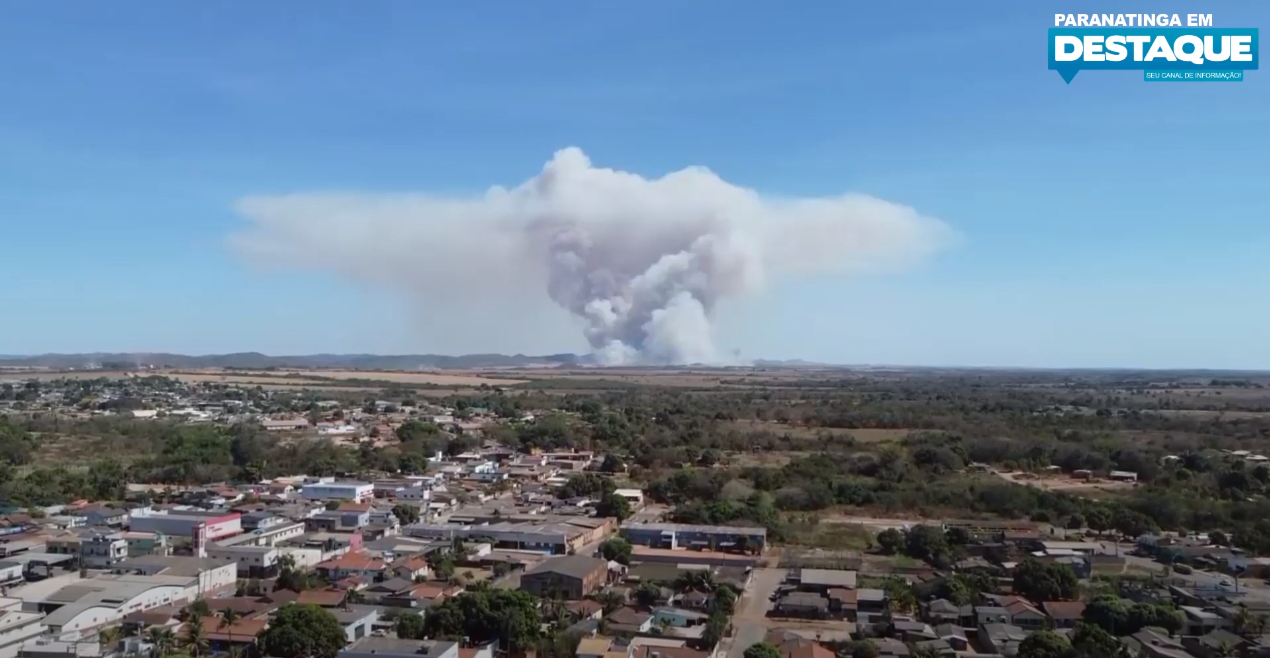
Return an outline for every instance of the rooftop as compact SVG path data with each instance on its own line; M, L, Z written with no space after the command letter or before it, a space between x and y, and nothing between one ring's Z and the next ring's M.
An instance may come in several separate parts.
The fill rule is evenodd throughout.
M362 638L343 650L348 652L378 654L403 655L412 655L434 657L443 655L458 646L456 642L442 641L413 640L396 638L370 636Z
M553 573L581 579L598 570L607 568L607 564L604 560L580 555L571 555L550 558L526 571L524 575L533 575L547 573Z

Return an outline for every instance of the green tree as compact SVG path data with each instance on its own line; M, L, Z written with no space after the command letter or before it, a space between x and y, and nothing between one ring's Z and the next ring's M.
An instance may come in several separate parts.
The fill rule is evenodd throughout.
M1082 615L1082 619L1086 624L1100 629L1114 636L1126 635L1130 633L1130 624L1129 611L1120 599L1115 596L1101 596L1089 602Z
M661 591L659 587L651 583L646 582L639 585L634 594L635 599L638 604L644 607L650 607L654 606L661 595Z
M869 639L860 639L847 642L840 653L840 655L850 656L850 658L878 658L879 654L878 645Z
M774 645L767 642L760 642L747 648L744 652L744 658L783 658L779 648Z
M905 543L905 538L902 532L894 528L889 528L880 532L876 538L876 542L879 548L884 554L891 555L895 554L903 548Z
M1134 604L1129 610L1129 616L1130 634L1148 626L1163 628L1171 634L1179 632L1185 623L1181 612L1173 608L1170 603L1158 603L1140 602Z
M711 613L717 613L730 616L734 611L737 599L737 595L731 587L727 586L721 586L716 589L710 601L710 609Z
M406 639L424 639L425 635L424 620L420 615L407 612L397 616L394 626L396 634L399 638Z
M417 506L401 503L394 506L391 511L394 516L396 516L400 523L404 526L416 523L420 520L420 512Z
M230 645L233 646L233 626L241 620L242 614L232 607L225 607L220 612L220 618L218 626L219 630L225 631Z
M611 474L625 471L625 466L620 458L613 453L609 453L605 457L600 467L600 471L602 472Z
M1027 558L1014 569L1014 591L1034 601L1070 600L1078 594L1079 579L1073 568L1069 565L1055 562L1044 566L1035 559Z
M315 605L288 604L279 609L270 625L259 637L259 647L261 654L281 658L334 658L346 643L344 628L332 613Z
M1040 630L1029 636L1021 643L1017 654L1018 658L1065 658L1071 647L1070 643L1063 637L1050 630Z
M603 614L607 615L623 606L625 602L622 596L616 592L611 590L604 590L595 595L595 600L603 606Z
M539 611L539 600L525 591L518 590L487 589L482 591L469 591L445 600L441 605L430 608L424 622L427 636L435 638L468 638L477 644L497 640L506 643L505 649L512 651L524 651L533 648L538 642L543 621Z
M911 557L933 563L940 556L948 553L948 545L943 531L939 527L928 525L917 525L906 532L904 552Z
M195 612L190 614L184 625L184 634L180 643L192 658L197 658L205 653L208 648L208 641L203 624L203 613Z
M630 558L633 548L630 542L624 538L620 537L614 537L602 543L599 548L601 555L607 560L614 561L627 566L630 562Z
M631 514L631 510L629 502L621 496L613 492L609 492L604 494L595 508L597 516L602 517L616 518L619 522L628 518Z
M1116 637L1097 625L1081 621L1077 623L1072 640L1072 645L1075 650L1076 658L1119 658L1123 649L1123 645Z
M169 627L161 627L156 626L148 628L146 636L147 640L152 645L152 658L163 658L171 654L177 643L177 639L173 630Z

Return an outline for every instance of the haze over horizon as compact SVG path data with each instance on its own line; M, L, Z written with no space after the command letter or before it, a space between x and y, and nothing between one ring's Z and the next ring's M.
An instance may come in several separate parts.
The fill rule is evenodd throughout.
M1270 145L1270 97L1264 70L1237 84L1145 84L1131 73L1081 74L1069 86L1045 66L1045 29L1067 4L992 1L973 11L939 4L928 9L812 3L775 10L754 4L499 5L496 11L402 3L348 10L279 2L242 11L230 6L155 5L143 11L85 4L79 21L60 20L56 8L38 4L0 6L0 82L17 93L0 105L0 281L0 353L168 352L182 354L597 354L615 364L800 359L822 363L949 366L1270 369L1264 331L1270 324L1270 222L1263 154ZM1270 5L1215 1L1204 7L1222 25L1260 25L1270 20ZM1152 11L1194 11L1180 2L1157 2Z

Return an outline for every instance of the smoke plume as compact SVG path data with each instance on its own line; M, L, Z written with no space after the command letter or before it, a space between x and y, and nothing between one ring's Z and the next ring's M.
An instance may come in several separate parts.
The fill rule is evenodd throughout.
M913 264L942 247L950 233L943 223L903 206L858 194L821 198L768 198L725 181L707 169L692 167L654 179L594 166L580 149L558 151L536 176L511 189L495 187L478 196L310 194L242 198L237 207L250 225L230 239L238 251L261 262L329 270L360 281L400 287L428 304L461 303L460 296L489 295L508 300L547 297L581 320L586 339L599 359L608 364L720 363L728 360L714 345L713 317L721 300L757 293L775 278L885 270Z

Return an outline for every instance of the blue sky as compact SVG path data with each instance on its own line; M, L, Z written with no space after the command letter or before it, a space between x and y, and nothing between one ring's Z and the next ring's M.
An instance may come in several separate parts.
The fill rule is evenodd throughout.
M719 344L748 356L858 363L953 365L1270 368L1270 221L1270 86L1263 70L1238 83L1144 83L1139 72L1085 72L1068 85L1046 67L1046 31L1055 12L1195 12L1195 4L1096 2L883 3L640 2L430 3L223 3L9 3L0 7L0 280L0 354L87 351L268 352L541 352L585 349L580 334L519 326L441 332L398 294L345 281L327 273L259 267L226 248L226 237L245 226L233 203L246 195L307 191L422 191L468 193L528 179L560 147L579 145L599 164L655 176L693 164L707 166L729 181L775 195L825 195L854 190L912 206L955 227L961 244L914 270L883 276L789 282L721 310ZM1217 26L1270 27L1270 3L1203 2Z

